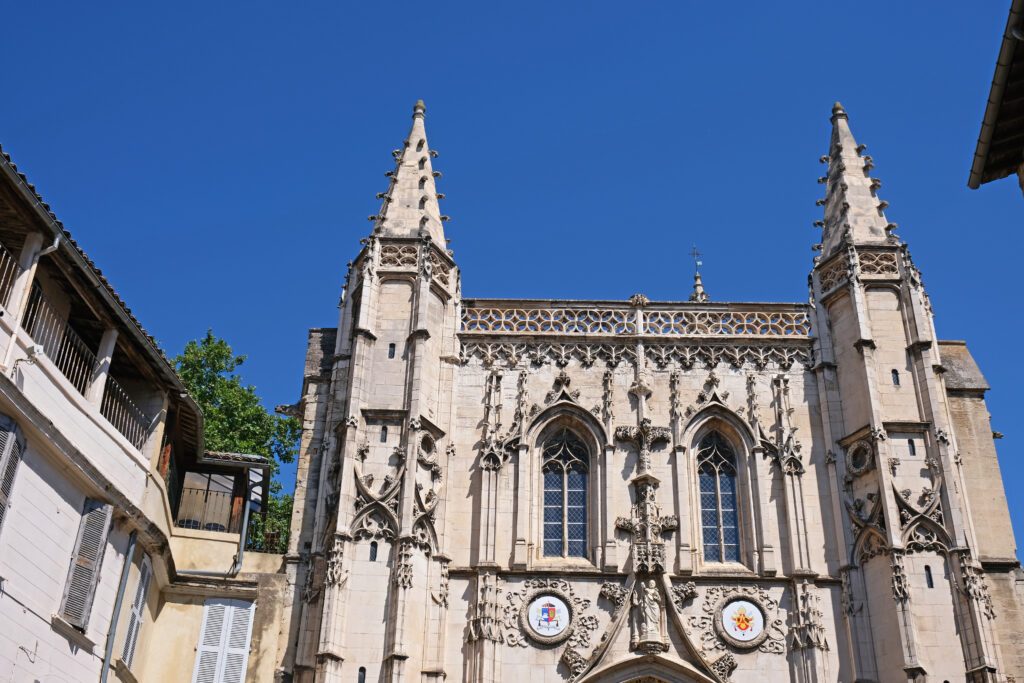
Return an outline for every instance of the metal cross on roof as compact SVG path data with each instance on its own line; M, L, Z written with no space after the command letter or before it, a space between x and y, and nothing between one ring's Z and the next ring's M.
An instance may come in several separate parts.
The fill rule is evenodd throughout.
M694 244L690 253L690 254L694 261L695 267L695 271L699 273L699 270L702 265L701 259L702 255Z

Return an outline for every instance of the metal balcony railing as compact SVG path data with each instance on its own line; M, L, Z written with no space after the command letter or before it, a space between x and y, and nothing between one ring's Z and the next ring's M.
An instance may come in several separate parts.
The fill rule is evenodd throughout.
M64 319L58 316L38 285L34 284L24 318L24 328L36 343L42 346L45 354L84 397L90 385L95 375L99 360L86 344ZM116 380L108 375L100 408L101 414L138 449L142 448L148 435L153 418L140 408ZM3 283L4 263L3 254L0 254L0 288Z
M175 525L180 528L237 533L239 529L237 524L232 524L231 516L233 496L230 492L210 491L204 488L184 487L181 494Z
M52 307L46 300L39 286L34 284L24 318L23 327L36 343L42 346L45 354L57 367L80 393L85 395L97 364L96 356L64 319L56 314Z
M134 403L127 393L113 377L108 376L101 405L101 414L137 448L141 449L147 438L152 419Z

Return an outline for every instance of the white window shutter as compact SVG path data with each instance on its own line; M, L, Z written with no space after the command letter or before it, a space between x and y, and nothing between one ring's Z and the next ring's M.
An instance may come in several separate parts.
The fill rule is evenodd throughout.
M145 608L152 571L149 557L144 557L141 564L138 583L129 615L129 620L122 653L122 661L131 669L139 634L144 620Z
M0 531L2 531L9 506L15 478L24 447L15 422L5 416L0 415Z
M222 679L217 683L244 683L245 677L253 618L253 602L233 601L235 603L231 608L231 619L226 631L225 653Z
M87 499L85 505L62 602L61 615L66 621L84 631L88 623L96 587L99 580L101 567L112 515L112 507L97 500Z
M206 601L192 682L197 683L244 683L251 635L254 606L252 602L215 598Z

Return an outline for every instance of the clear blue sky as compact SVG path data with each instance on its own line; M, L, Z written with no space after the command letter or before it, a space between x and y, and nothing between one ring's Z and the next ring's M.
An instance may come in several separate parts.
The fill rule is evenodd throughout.
M13 3L4 10L4 69L0 140L169 354L211 327L249 357L243 372L271 405L298 399L307 327L335 325L343 273L379 204L391 155L407 133L412 102L426 99L428 135L439 156L448 234L463 272L464 296L621 298L640 290L653 299L681 299L690 291L690 244L705 252L705 283L716 300L805 301L821 193L819 156L827 150L830 106L838 98L848 108L855 136L869 147L889 210L924 274L942 338L966 339L990 382L993 426L1007 436L997 444L1019 539L1024 539L1024 501L1017 494L1024 472L1020 422L1020 254L1024 201L1013 179L970 191L966 181L1009 2L708 3L704 2L409 3L396 1L356 3L127 3L115 10L102 3Z

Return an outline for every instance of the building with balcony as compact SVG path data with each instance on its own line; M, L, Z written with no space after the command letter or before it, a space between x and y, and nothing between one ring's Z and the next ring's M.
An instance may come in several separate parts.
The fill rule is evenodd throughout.
M258 598L282 590L281 556L245 552L247 520L261 511L269 464L260 457L204 450L203 416L158 346L5 153L0 160L0 681L188 681L222 683L272 679L279 631L276 600Z

